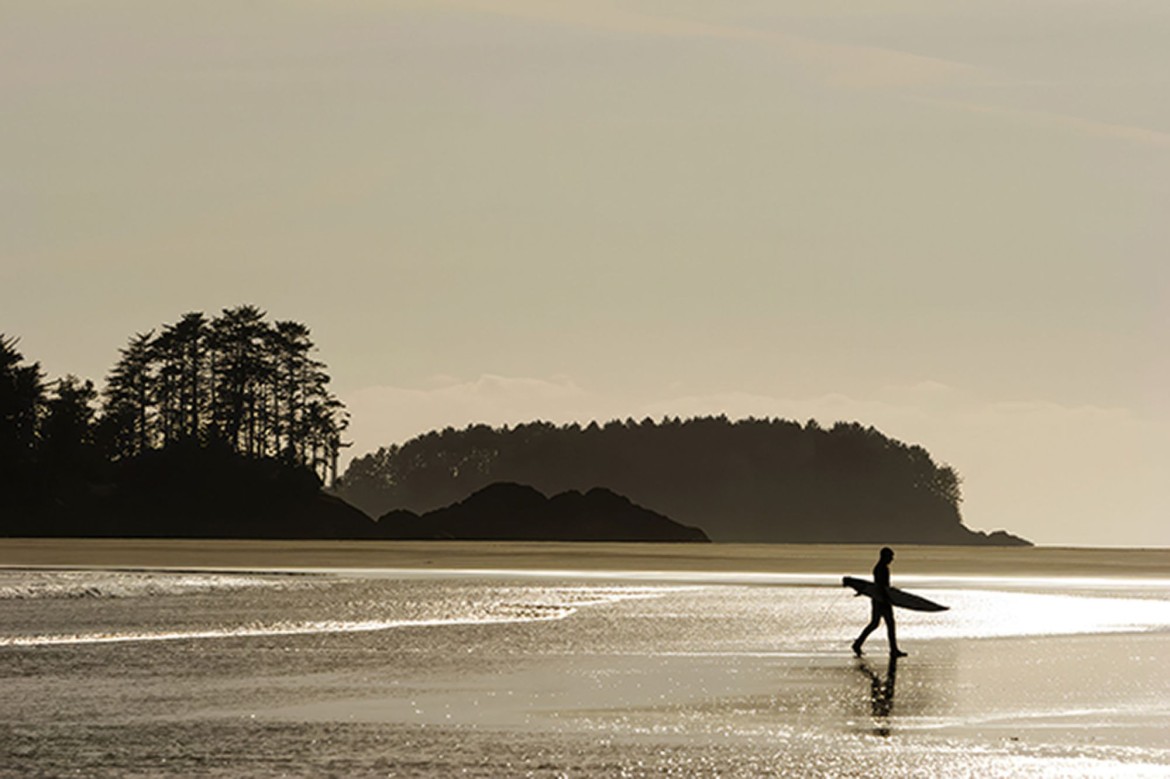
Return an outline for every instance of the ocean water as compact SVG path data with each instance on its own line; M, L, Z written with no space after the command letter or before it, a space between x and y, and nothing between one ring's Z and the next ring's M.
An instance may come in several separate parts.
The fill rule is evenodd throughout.
M868 606L827 575L360 570L206 571L0 569L0 775L79 776L1017 776L1170 776L1170 583L1160 580L897 576L897 584L952 607L943 613L899 612L899 638L912 655L892 666L885 657L884 629L873 635L862 660L849 654L848 644L868 618Z

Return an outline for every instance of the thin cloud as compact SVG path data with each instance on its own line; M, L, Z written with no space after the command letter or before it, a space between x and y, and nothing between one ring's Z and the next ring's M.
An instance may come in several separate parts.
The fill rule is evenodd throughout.
M505 425L544 419L556 422L568 422L580 416L592 413L599 399L565 378L547 379L485 375L470 381L448 380L437 377L428 388L376 386L361 389L342 397L355 421L352 432L354 454L360 455L380 447L403 442L416 435L447 427L461 428L472 424Z
M451 4L463 9L494 15L515 17L566 26L611 33L672 38L699 38L746 41L767 44L817 73L831 86L865 89L923 86L975 79L983 71L969 64L882 47L824 42L783 32L709 23L672 16L650 14L621 8L612 3L545 2L541 0L513 0L506 2L491 0L455 0Z
M1139 126L1106 122L1073 115L1030 109L1023 109L997 105L939 98L905 95L902 99L913 102L960 111L1002 117L1022 122L1061 128L1091 137L1123 141L1163 149L1170 148L1170 133Z

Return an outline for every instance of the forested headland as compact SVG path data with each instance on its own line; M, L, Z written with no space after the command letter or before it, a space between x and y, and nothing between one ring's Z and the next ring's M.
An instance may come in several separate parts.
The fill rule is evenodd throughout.
M337 494L375 517L394 508L423 513L453 503L493 482L518 482L549 494L603 486L684 524L702 528L712 540L748 542L822 542L1016 545L1029 543L1002 531L985 535L962 524L960 478L952 468L937 464L925 449L894 440L871 427L841 422L826 430L812 420L805 424L779 419L730 420L721 416L685 420L673 419L561 425L540 422L497 428L481 425L429 433L353 460L340 481Z
M0 535L296 537L348 536L348 527L369 523L368 517L321 492L321 483L334 475L347 419L343 406L329 390L327 367L316 358L308 327L295 321L271 321L256 306L242 305L210 318L199 312L188 313L175 322L130 337L100 390L91 381L68 375L49 381L37 362L26 361L15 338L0 335Z
M68 375L50 381L36 361L25 360L16 338L0 335L0 536L295 538L539 537L774 542L1027 544L1011 534L973 532L962 524L960 479L952 468L937 464L923 448L902 443L857 423L839 423L830 428L778 419L731 421L724 417L556 425L540 422L497 428L482 425L432 432L353 460L341 479L335 477L348 418L304 323L272 321L257 307L245 304L211 317L197 311L128 339L100 389L92 381Z

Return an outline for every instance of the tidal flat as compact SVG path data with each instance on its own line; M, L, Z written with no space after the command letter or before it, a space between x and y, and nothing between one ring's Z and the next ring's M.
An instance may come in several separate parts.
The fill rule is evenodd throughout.
M858 659L848 646L868 617L868 604L840 586L841 574L867 575L877 551L869 546L122 541L15 539L0 543L0 775L83 776L945 776L1170 776L1170 553L1162 550L1025 549L898 547L893 583L952 607L940 613L898 611L899 641L911 655L891 664L880 629Z

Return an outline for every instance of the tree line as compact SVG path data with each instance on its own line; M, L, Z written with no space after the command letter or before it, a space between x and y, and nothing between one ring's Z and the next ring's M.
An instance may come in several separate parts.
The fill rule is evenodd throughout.
M221 442L237 453L253 457L274 457L293 464L310 466L323 477L334 471L347 419L341 403L327 390L330 379L323 362L316 360L308 326L295 321L268 322L260 309L247 305L225 310L213 320L198 312L185 314L178 322L132 337L109 375L103 394L103 422L112 457L128 457L182 441Z
M813 420L698 418L559 425L542 422L500 427L481 425L432 432L355 459L339 480L336 465L348 419L344 407L329 390L329 377L304 323L270 320L256 306L242 305L210 318L198 311L129 338L101 388L70 374L49 382L38 363L25 361L16 339L0 334L0 535L83 535L269 537L379 537L368 517L320 491L321 483L333 482L338 495L375 517L397 508L422 513L452 504L497 481L524 484L548 494L606 488L685 524L700 527L716 541L984 543L1021 543L1007 533L981 534L962 526L960 476L919 446L908 445L856 423L838 423L826 430Z
M319 482L336 479L338 458L348 418L342 403L330 392L326 364L317 359L308 326L294 321L268 321L266 313L252 305L240 305L211 318L200 312L187 313L175 322L130 337L99 391L91 381L68 375L49 381L38 363L25 361L16 338L0 334L0 504L21 506L87 505L85 497L111 490L144 459L182 456L185 465L208 461L209 451L222 460L270 460L282 467L310 472Z
M961 525L961 480L953 468L936 463L924 448L891 439L875 429L855 423L839 423L825 430L813 419L804 424L780 419L731 420L715 417L559 425L542 422L500 427L482 425L432 432L353 460L338 483L338 494L374 517L393 508L422 512L456 501L494 481L526 483L548 494L603 486L686 524L703 528L714 541L984 543L987 539Z

